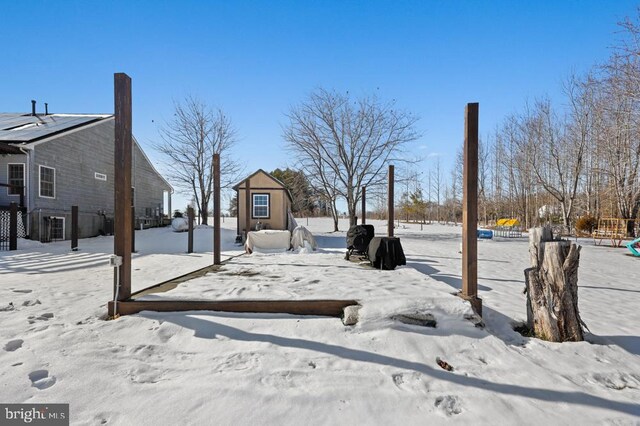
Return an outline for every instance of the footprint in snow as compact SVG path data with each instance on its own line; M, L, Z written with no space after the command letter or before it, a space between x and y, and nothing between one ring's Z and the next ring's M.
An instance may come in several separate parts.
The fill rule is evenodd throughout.
M434 406L439 409L442 413L448 416L456 415L462 413L462 408L460 400L458 397L450 395L444 395L436 398Z
M46 370L37 370L32 372L28 376L32 383L32 386L42 390L46 389L52 386L57 382L55 376L49 376L49 372Z
M53 313L45 313L37 317L33 316L29 316L28 319L29 324L32 324L36 322L34 321L47 321L55 316L54 315Z
M399 387L404 383L404 381L403 374L401 373L397 374L394 374L392 375L392 379L395 385Z
M0 312L6 312L15 310L15 307L11 301L9 304L0 308Z
M392 374L391 377L393 382L397 387L397 388L405 391L422 392L429 392L429 386L422 380L422 376L418 373L400 373Z
M634 375L634 374L621 373L594 373L588 381L593 382L605 387L613 390L634 389L640 389L640 377Z
M12 352L22 347L22 344L25 342L21 339L17 339L9 341L5 344L4 349L4 350L8 352Z

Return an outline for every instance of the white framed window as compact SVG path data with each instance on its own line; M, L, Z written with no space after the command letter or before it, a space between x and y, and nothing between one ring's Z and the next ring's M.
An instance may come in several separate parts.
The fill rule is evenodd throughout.
M53 168L40 165L39 168L39 196L45 198L55 198L55 169Z
M25 178L25 163L9 163L7 166L7 183L13 187L7 188L7 195L14 196L18 196L22 194L24 190ZM15 187L23 187L23 189L17 188Z
M95 172L94 175L94 177L96 180L107 181L107 175L102 173Z
M270 218L270 194L252 194L252 218Z

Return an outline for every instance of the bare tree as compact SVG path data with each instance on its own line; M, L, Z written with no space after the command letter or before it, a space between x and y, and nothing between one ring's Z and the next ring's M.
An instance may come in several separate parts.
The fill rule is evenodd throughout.
M291 109L288 115L289 123L284 130L284 137L288 146L310 176L310 180L319 181L328 198L334 203L338 197L346 200L350 224L354 225L358 204L361 198L361 189L364 185L369 189L384 184L386 177L385 168L392 162L407 162L400 156L407 144L417 139L420 135L414 128L418 118L409 113L396 109L394 102L382 102L375 96L361 97L354 100L348 93L344 94L322 89L318 89L299 105ZM334 216L334 226L337 231L337 220Z
M569 228L577 192L579 180L582 173L585 151L589 134L589 107L588 96L575 78L570 78L565 86L565 90L571 103L571 126L559 119L552 109L550 102L546 100L537 102L531 115L525 118L525 130L529 155L528 159L539 184L559 203L562 213L563 225Z
M441 167L440 159L439 157L436 159L435 170L431 171L429 178L430 182L430 190L434 193L436 200L436 219L439 223L441 220L440 210L441 204L441 196L443 189L443 177Z
M230 151L236 141L236 132L229 119L220 108L214 110L196 98L188 96L181 102L174 102L174 116L160 128L160 141L153 145L164 157L169 179L181 193L192 195L203 224L208 223L208 206L212 193L212 158L214 153L220 154L221 162L221 187L226 188L236 181L241 168L230 156Z

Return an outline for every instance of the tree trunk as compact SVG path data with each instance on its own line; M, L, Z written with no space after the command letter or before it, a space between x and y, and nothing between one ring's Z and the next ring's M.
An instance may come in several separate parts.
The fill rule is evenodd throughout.
M525 270L525 278L527 298L527 320L529 328L533 331L536 337L550 341L559 342L584 340L582 326L578 308L578 297L577 292L579 257L581 247L566 240L554 240L549 227L532 229L530 235L530 256L532 267Z
M338 220L339 222L339 217L337 209L335 200L330 200L331 206L331 211L334 227L334 232L338 232L339 231Z
M356 214L356 210L355 203L353 204L349 203L348 206L349 224L350 226L357 225Z

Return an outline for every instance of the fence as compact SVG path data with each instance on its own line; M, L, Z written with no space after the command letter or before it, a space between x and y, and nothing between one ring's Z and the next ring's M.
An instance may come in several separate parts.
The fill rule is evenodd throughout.
M17 238L24 238L26 235L24 223L26 215L25 209L17 208L4 208L0 209L0 250L17 250Z

